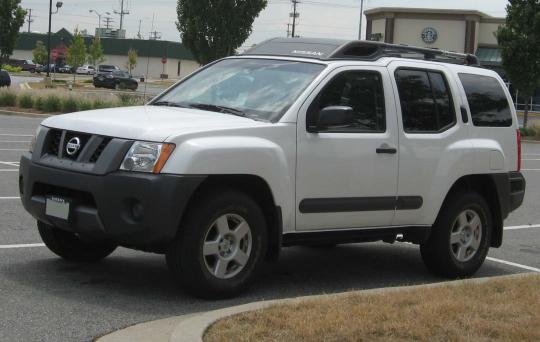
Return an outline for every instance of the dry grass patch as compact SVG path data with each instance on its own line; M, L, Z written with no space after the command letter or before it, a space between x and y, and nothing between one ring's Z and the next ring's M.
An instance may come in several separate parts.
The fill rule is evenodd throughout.
M458 285L416 289L368 295L356 293L343 296L332 296L302 302L297 304L279 305L262 310L238 315L219 321L210 327L204 338L204 342L223 341L377 341L409 340L440 341L540 341L540 276L535 275L521 278L491 280L481 284L468 283Z

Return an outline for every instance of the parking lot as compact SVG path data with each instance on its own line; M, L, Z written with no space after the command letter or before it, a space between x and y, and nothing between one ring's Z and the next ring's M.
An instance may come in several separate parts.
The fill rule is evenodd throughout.
M89 341L107 333L139 322L220 308L260 300L362 289L445 281L428 273L422 263L417 246L399 243L393 245L378 243L342 246L329 249L319 249L298 247L285 249L279 262L267 265L261 276L245 294L238 298L224 301L203 301L191 297L174 287L162 256L120 248L104 261L94 264L75 264L58 259L42 245L33 220L23 209L18 196L18 163L20 155L26 151L34 131L42 119L0 115L0 308L2 315L0 322L0 341ZM486 262L476 276L485 277L527 272L540 272L540 144L523 144L523 173L527 181L527 192L524 204L508 218L505 224L505 239L502 249L492 249Z

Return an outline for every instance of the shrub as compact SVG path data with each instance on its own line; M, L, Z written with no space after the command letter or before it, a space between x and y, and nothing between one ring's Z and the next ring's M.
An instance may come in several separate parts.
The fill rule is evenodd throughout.
M78 107L80 111L84 111L93 109L92 104L91 102L85 99L80 99L78 102Z
M47 112L60 112L61 110L61 101L59 97L55 95L48 95L43 101L43 110Z
M27 109L28 108L33 108L34 104L34 101L31 95L26 93L21 95L20 94L18 101L19 107Z
M34 109L36 109L42 111L44 110L44 102L42 97L37 97L34 102Z
M68 113L71 112L75 112L79 110L78 102L71 96L68 97L63 99L62 102L62 112Z
M10 73L17 73L22 71L22 68L20 67L14 67L10 65L4 64L6 65L2 65L2 69L3 69L9 72Z
M14 93L10 91L3 91L1 92L0 93L0 106L12 107L16 105L17 101L17 95Z
M519 128L521 136L524 137L526 136L526 129L522 127Z
M536 134L536 130L534 126L530 126L526 128L526 136L535 136Z

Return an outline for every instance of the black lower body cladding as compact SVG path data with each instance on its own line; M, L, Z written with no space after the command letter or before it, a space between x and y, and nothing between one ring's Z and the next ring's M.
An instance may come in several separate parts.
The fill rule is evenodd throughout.
M111 240L121 245L140 246L169 243L175 237L185 208L194 191L207 176L182 176L163 174L151 174L117 171L102 176L74 172L43 166L31 161L29 155L23 155L20 164L20 184L21 198L25 209L37 219L58 228L76 233L87 238ZM61 197L70 203L69 216L67 220L46 215L46 199L50 196Z

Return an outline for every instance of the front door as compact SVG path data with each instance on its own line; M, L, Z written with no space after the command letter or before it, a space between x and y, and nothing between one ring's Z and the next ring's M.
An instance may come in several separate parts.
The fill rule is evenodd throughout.
M396 204L398 161L399 153L396 129L397 123L395 102L388 72L385 68L344 67L336 70L328 76L306 102L300 112L298 119L296 203L296 230L321 230L389 226L392 222ZM343 122L332 120L326 127L318 120L321 109L332 107L344 110L350 115L339 115Z

